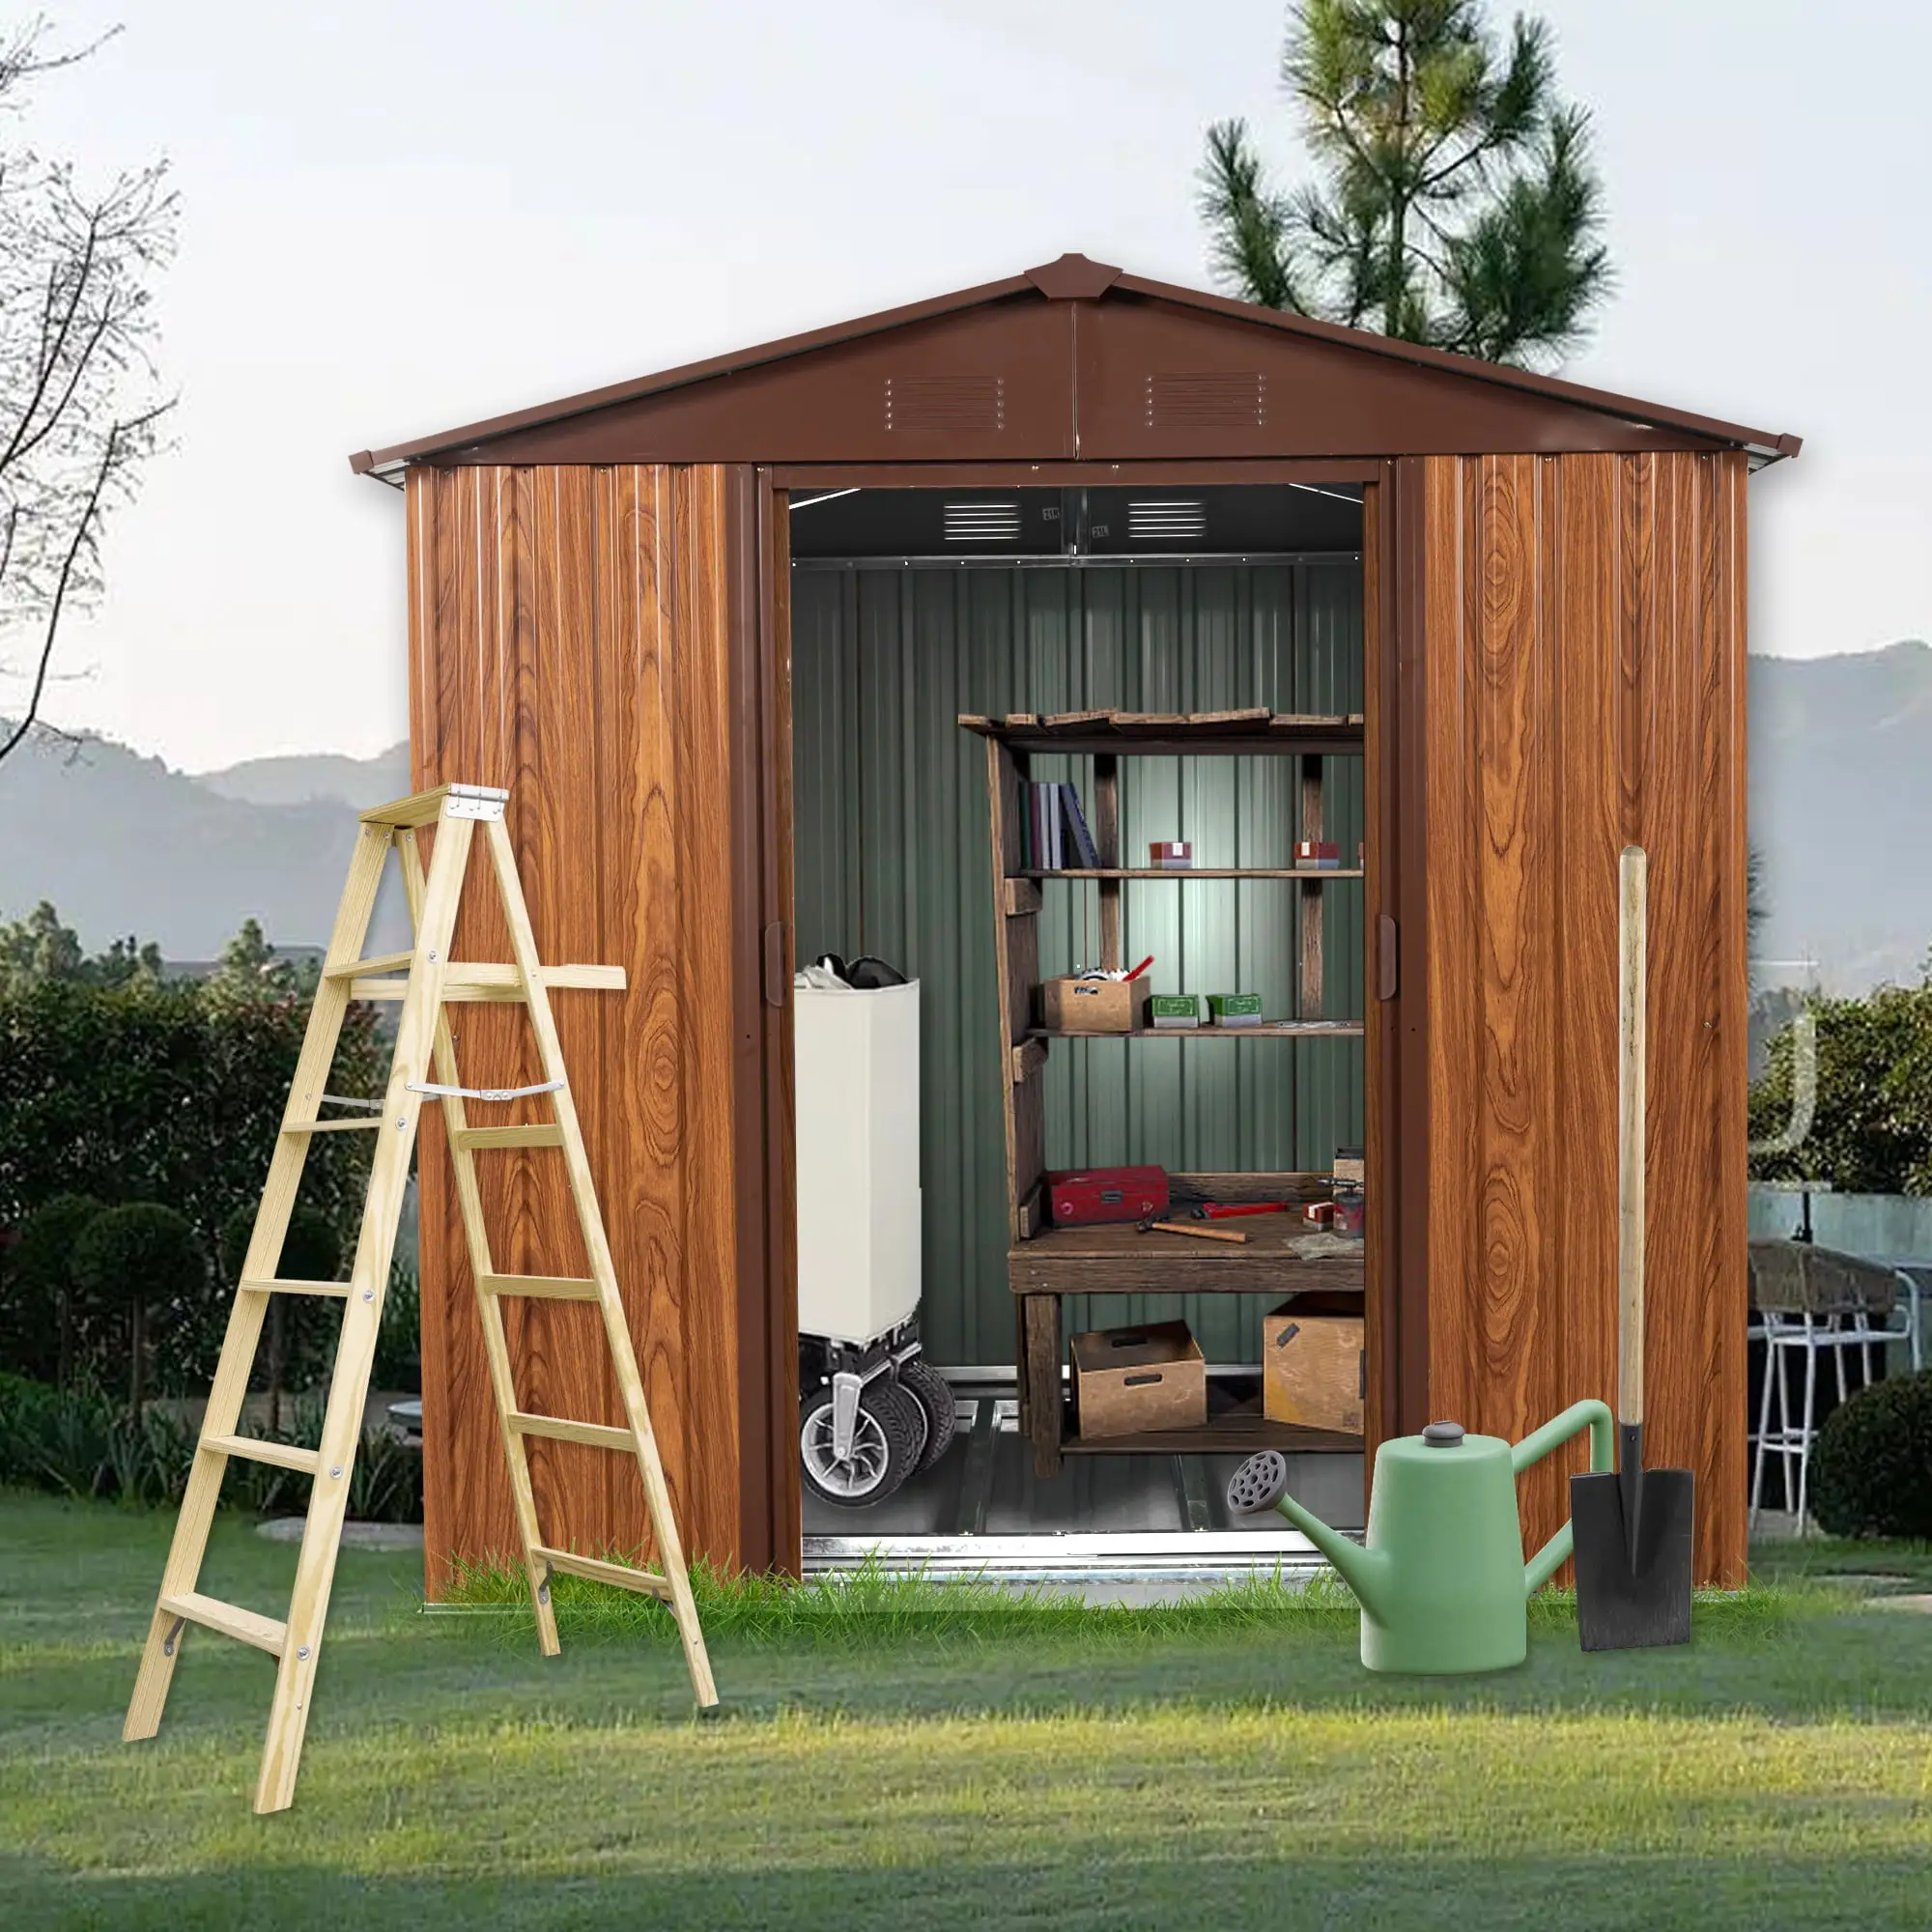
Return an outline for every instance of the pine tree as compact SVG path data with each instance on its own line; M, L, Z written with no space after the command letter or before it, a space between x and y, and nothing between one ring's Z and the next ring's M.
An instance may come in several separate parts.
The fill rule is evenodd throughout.
M1306 145L1323 180L1286 193L1271 188L1243 121L1209 128L1201 206L1211 234L1213 267L1226 285L1249 300L1502 363L1550 362L1584 339L1588 314L1609 290L1608 255L1601 243L1601 187L1589 160L1587 113L1557 99L1548 26L1519 14L1501 47L1478 0L1302 0L1293 13L1281 71L1303 116Z

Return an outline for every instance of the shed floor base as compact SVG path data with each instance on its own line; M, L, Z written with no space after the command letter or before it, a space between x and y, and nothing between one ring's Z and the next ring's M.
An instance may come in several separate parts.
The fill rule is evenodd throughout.
M1019 1434L1013 1390L982 1384L958 1392L959 1430L945 1458L883 1502L861 1510L839 1509L806 1492L804 1516L804 1568L812 1575L872 1562L939 1576L982 1573L1009 1579L1070 1585L1155 1586L1268 1573L1307 1574L1322 1564L1309 1541L1275 1515L1236 1519L1226 1510L1225 1489L1240 1456L1124 1456L1069 1460L1058 1479L1036 1479L1028 1445ZM1360 1530L1364 1522L1362 1456L1321 1454L1290 1457L1293 1492L1337 1528Z

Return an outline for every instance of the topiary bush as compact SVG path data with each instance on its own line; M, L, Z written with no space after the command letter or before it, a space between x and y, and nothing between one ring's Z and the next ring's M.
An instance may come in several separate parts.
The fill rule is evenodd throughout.
M80 1337L72 1261L79 1236L103 1209L101 1201L85 1194L64 1194L47 1201L22 1221L0 1276L0 1341L8 1367L38 1379L65 1386L72 1380Z
M205 1295L208 1278L207 1259L192 1226L185 1216L160 1203L136 1203L103 1211L85 1227L74 1248L73 1270L76 1285L92 1308L108 1316L125 1310L125 1343L129 1413L138 1417L144 1403L150 1326L184 1318Z
M1932 1540L1932 1370L1877 1382L1834 1409L1820 1430L1811 1463L1812 1511L1820 1527L1832 1535Z

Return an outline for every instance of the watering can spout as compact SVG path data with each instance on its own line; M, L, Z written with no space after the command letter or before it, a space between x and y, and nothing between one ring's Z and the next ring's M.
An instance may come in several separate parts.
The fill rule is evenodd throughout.
M1384 1550L1372 1550L1332 1529L1285 1492L1274 1504L1278 1511L1305 1534L1336 1569L1369 1616L1379 1619L1384 1615L1390 1555Z

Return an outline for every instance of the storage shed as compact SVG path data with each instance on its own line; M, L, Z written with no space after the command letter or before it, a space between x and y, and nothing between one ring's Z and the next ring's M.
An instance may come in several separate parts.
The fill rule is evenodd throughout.
M1072 254L1005 280L353 458L406 493L412 777L504 785L532 916L547 957L623 964L626 994L559 998L559 1022L674 1497L691 1549L724 1565L796 1570L800 1549L790 989L794 963L851 935L918 955L927 993L927 1344L944 1360L1016 1360L1007 1270L1023 1234L996 1172L1013 1083L1049 1077L1045 1159L1118 1157L1114 1132L1175 1135L1169 1165L1320 1167L1343 1141L1366 1149L1367 1445L1443 1416L1511 1438L1614 1381L1616 852L1634 841L1651 854L1648 1414L1651 1459L1696 1472L1699 1581L1737 1583L1746 1564L1746 478L1798 440L1159 283ZM989 877L985 742L957 724L1103 712L1352 718L1356 756L1330 782L1327 825L1362 876L1325 924L1326 997L1352 1024L1289 1065L1261 1042L1186 1048L1244 1058L1183 1076L1041 1040L995 996L994 919L1027 919L1074 964L1085 919ZM421 1250L428 1587L438 1595L451 1559L515 1549L515 1528L440 1133L423 1123ZM1135 829L1191 820L1253 860L1293 828L1295 781L1246 763L1221 791L1177 755ZM512 1320L526 1408L616 1418L585 1311L537 1302ZM540 1511L586 1548L643 1537L631 1473L588 1446L531 1442ZM1307 935L1231 878L1212 932L1135 884L1127 918L1238 962L1307 949ZM504 1151L509 1202L492 1240L515 1272L577 1272L547 1241L568 1219L542 1152ZM466 1020L466 1065L511 1080L510 1018L481 1008ZM1554 1458L1523 1479L1524 1535L1540 1542L1566 1507Z

